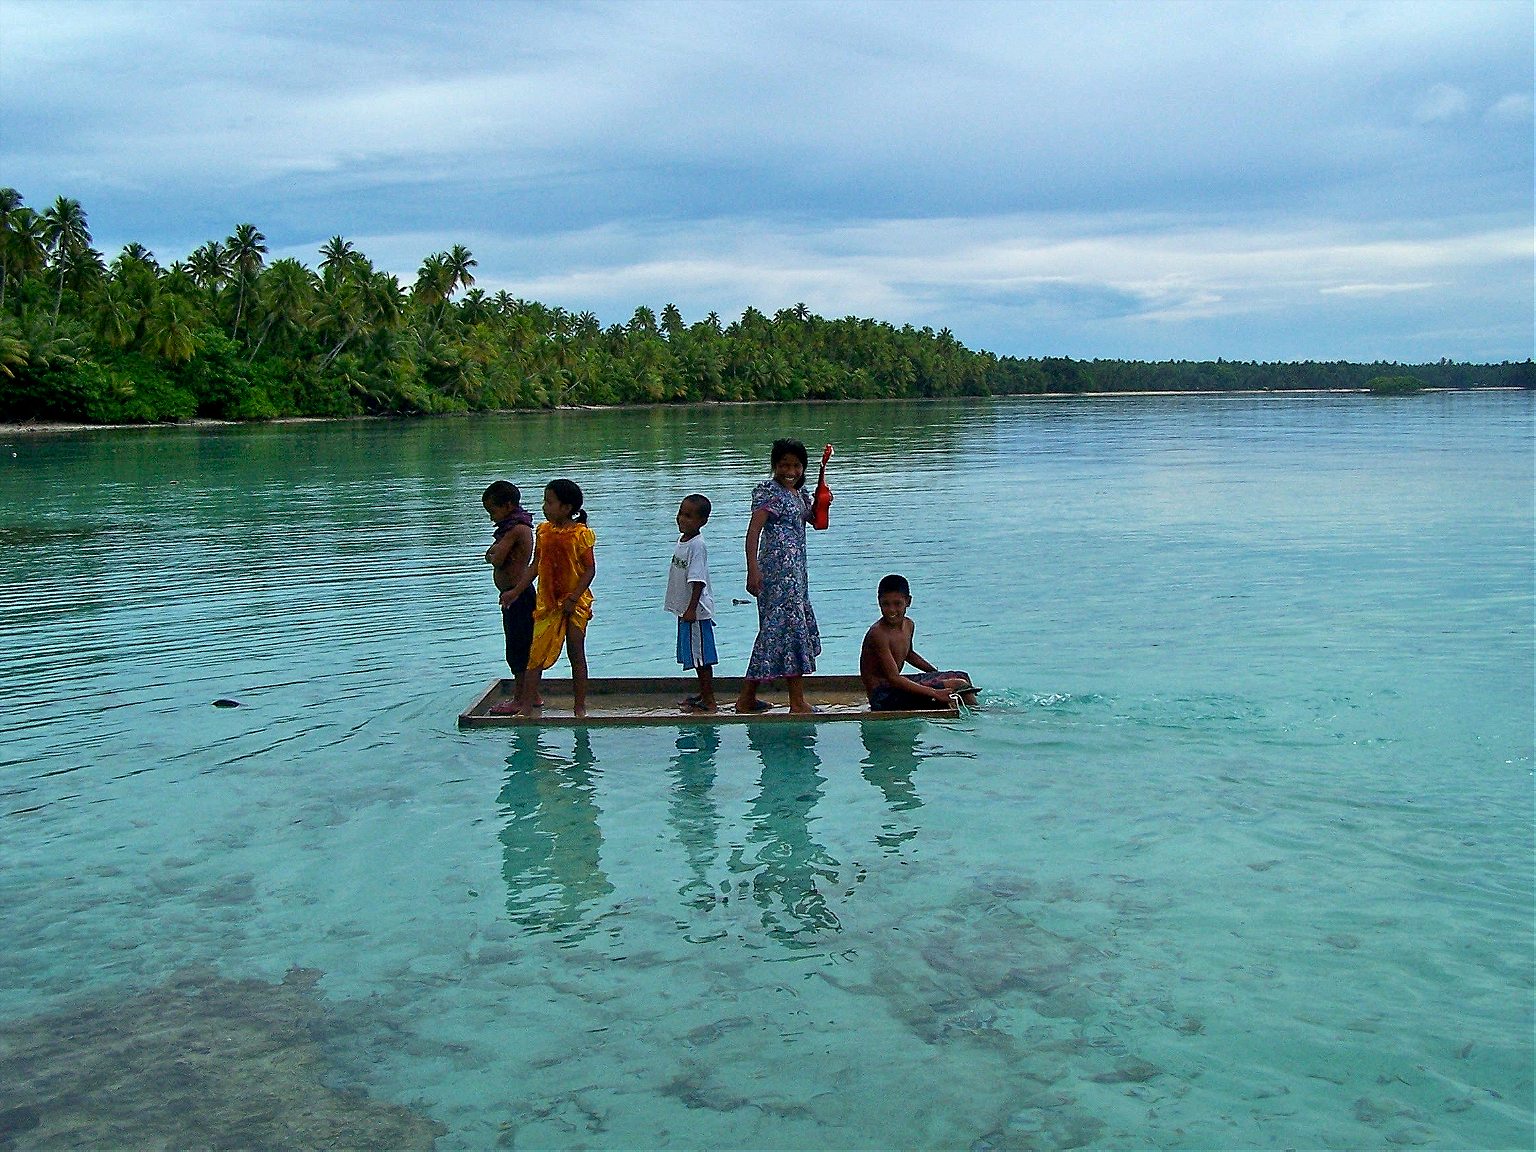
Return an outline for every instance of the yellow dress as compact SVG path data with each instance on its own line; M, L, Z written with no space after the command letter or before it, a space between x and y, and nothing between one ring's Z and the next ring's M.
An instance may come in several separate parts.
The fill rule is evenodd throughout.
M583 592L574 611L568 615L561 610L561 603L579 583L585 568L585 557L595 544L595 534L585 524L574 522L559 526L546 521L537 526L536 547L538 564L533 636L528 667L541 670L554 666L564 646L568 626L584 632L592 616L593 597L589 587Z

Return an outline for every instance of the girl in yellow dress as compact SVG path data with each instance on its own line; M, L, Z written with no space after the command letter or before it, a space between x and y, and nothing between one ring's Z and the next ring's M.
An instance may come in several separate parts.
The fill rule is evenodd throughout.
M542 508L545 521L537 527L533 565L537 571L537 593L534 614L534 630L528 666L530 685L526 701L539 700L539 681L543 670L553 667L563 647L568 647L572 678L574 716L585 716L588 672L585 650L585 633L592 616L593 597L590 588L596 572L594 553L595 535L588 526L581 487L569 479L555 479L545 487ZM537 715L538 709L530 703L522 710L524 715Z

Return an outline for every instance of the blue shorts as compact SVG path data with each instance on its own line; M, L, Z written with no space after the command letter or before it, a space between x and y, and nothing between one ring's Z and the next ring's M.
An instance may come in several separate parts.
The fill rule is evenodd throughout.
M678 625L676 656L678 663L688 669L712 666L718 662L712 620L685 621L679 618Z

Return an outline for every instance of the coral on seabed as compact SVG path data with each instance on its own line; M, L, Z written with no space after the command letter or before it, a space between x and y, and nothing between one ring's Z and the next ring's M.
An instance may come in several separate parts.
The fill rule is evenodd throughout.
M322 1082L330 1070L324 1043L334 1027L315 986L319 971L292 968L281 984L222 978L209 968L179 971L160 987L126 994L97 994L60 1011L0 1024L0 1150L52 1147L205 1147L430 1149L445 1130L419 1110L370 1099L358 1091L337 1091Z

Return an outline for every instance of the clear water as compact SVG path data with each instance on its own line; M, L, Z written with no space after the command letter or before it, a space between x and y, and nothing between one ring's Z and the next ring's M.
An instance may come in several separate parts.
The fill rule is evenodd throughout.
M319 993L352 1009L329 1075L381 1099L420 1106L448 1129L439 1147L1530 1147L1533 1140L1533 404L1531 394L1455 394L1382 401L1359 397L1225 397L549 414L454 420L10 437L0 458L0 1023L22 1021L79 997L151 987L188 964L275 982L292 965L323 970ZM879 575L901 570L913 581L919 649L984 684L986 712L948 724L458 733L453 717L501 668L479 490L505 476L535 492L555 474L583 482L600 544L591 657L596 674L669 673L671 621L659 608L677 498L708 492L723 672L744 665L755 619L740 592L745 501L775 434L836 441L834 530L812 540L812 583L830 671L852 671Z

